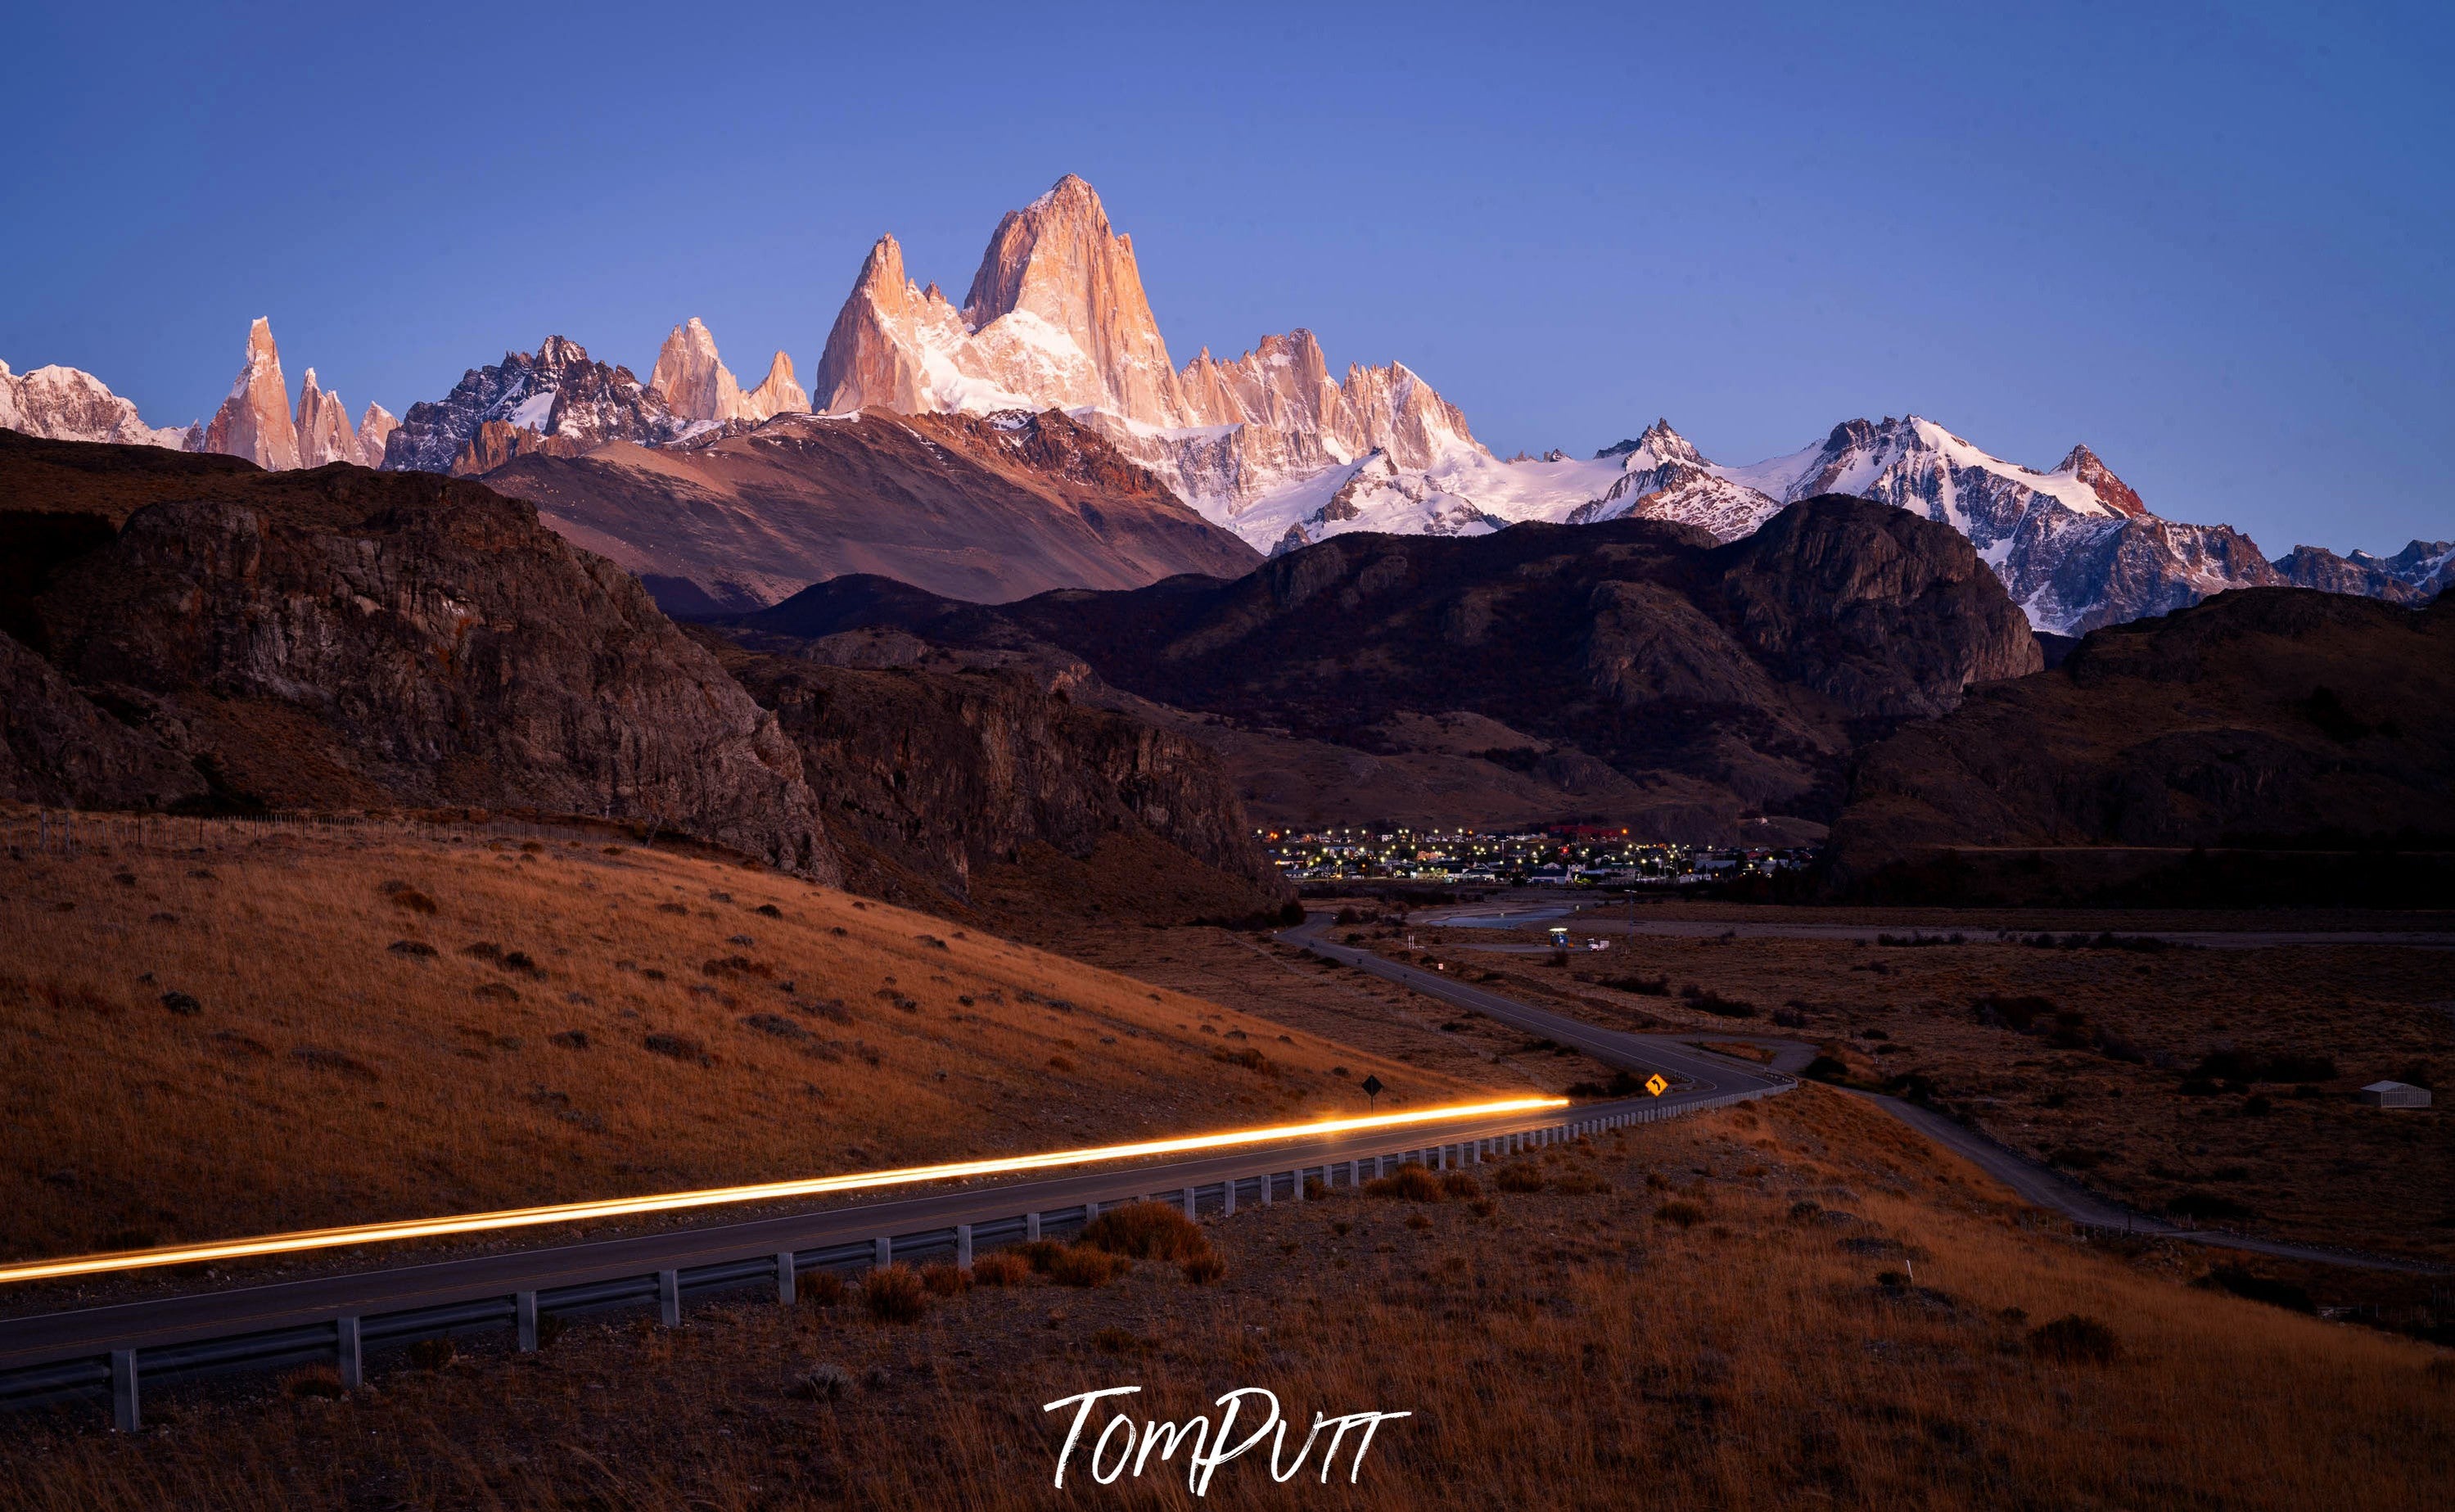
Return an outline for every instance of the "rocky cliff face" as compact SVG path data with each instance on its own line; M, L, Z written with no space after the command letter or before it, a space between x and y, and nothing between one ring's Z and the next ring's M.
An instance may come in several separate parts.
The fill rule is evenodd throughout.
M2377 598L2398 603L2424 603L2455 584L2455 541L2414 541L2390 558L2357 550L2344 557L2322 547L2302 545L2271 563L2282 581L2295 586Z
M831 827L845 836L848 853L884 858L878 870L917 874L961 904L980 903L979 880L989 868L1043 845L1081 862L1106 852L1175 857L1145 879L1157 889L1195 889L1214 911L1239 913L1282 900L1288 891L1257 844L1214 755L1197 743L1117 713L1076 705L1020 670L851 667L827 664L822 645L792 657L727 651L727 665L799 746ZM1227 908L1215 901L1223 881L1232 895Z
M2315 852L2310 859L2262 862L2271 880L2324 870L2323 852L2401 838L2429 848L2455 844L2455 600L2418 609L2303 589L2267 588L2223 593L2180 612L2093 632L2054 671L1983 688L1940 722L1906 727L1864 757L1833 836L1834 875L1846 887L1868 889L1892 881L1923 894L1956 884L2032 898L2065 887L2083 893L2127 868L2172 865L2185 848L2274 847ZM2170 848L2166 854L2105 851L2105 875L1987 869L1988 855L2010 847L2085 854L2089 848Z
M521 449L513 443L473 447L486 423L497 422L575 451L615 440L655 443L676 439L691 423L674 415L661 396L624 368L593 361L579 345L560 337L550 337L534 355L510 353L501 364L470 370L445 399L414 404L388 439L383 465L388 469L465 474L485 469L491 457Z
M269 471L300 466L299 441L277 350L268 320L259 317L251 326L245 361L230 394L206 428L203 450L243 458Z
M1838 809L1845 757L1872 735L1955 705L1969 684L2038 668L2036 639L1962 536L1901 511L1846 498L1797 504L1757 536L1725 546L1694 528L1636 520L1576 528L1532 525L1464 540L1346 536L1280 557L1234 582L1179 579L1126 593L1059 592L991 609L824 583L741 624L810 637L883 625L944 644L1021 650L1045 646L1080 659L1115 689L1217 723L1186 731L1225 750L1251 750L1241 734L1265 731L1321 748L1276 767L1284 779L1338 782L1344 760L1434 749L1449 729L1490 742L1481 758L1496 769L1545 766L1560 788L1580 787L1600 815L1667 838L1729 841L1748 818L1775 813L1816 824ZM1300 814L1310 800L1294 793L1272 801Z
M801 874L829 880L838 871L793 746L703 649L682 637L625 571L572 547L538 523L533 509L473 483L343 470L272 476L178 466L204 459L0 438L0 494L74 514L82 501L62 479L91 478L91 531L62 533L24 617L26 637L62 680L186 768L219 803L311 807L471 805L603 814L654 823L755 854ZM12 730L23 783L38 793L44 781L103 794L193 795L147 771L104 781L61 759L28 764ZM131 759L90 742L106 772L131 770Z
M845 573L886 573L948 596L993 603L1062 586L1129 587L1182 572L1242 573L1259 555L1176 501L1158 480L1063 414L901 417L878 412L854 419L789 416L657 450L619 444L566 458L558 441L493 423L484 428L489 485L534 502L553 528L640 575L671 613L695 617L756 609L823 579Z
M113 394L101 380L78 369L49 364L18 377L0 361L0 429L55 439L95 441L193 450L202 431L193 425L184 430L151 427L142 421L133 403Z

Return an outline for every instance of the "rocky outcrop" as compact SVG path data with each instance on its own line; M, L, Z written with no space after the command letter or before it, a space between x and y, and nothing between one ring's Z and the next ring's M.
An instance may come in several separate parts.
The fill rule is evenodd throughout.
M1120 836L1156 840L1178 857L1181 869L1231 879L1246 895L1239 912L1284 899L1286 886L1251 836L1249 825L1212 752L1193 741L1117 713L1076 705L1020 670L863 669L824 664L822 648L796 657L729 653L726 664L800 746L829 824L962 903L976 903L978 875L1039 844L1084 862Z
M251 326L245 361L230 394L207 426L203 439L203 450L245 459L269 471L290 469L300 465L299 439L269 319L259 317Z
M141 420L135 404L113 394L101 380L78 369L50 364L18 377L0 361L0 428L52 439L108 442L192 450L201 432L193 425L184 430L151 427Z
M0 634L0 798L37 805L91 808L163 808L204 796L208 787L192 763L162 742L133 730L99 707L47 663L7 634Z
M639 574L671 613L692 617L745 612L778 601L814 582L847 573L884 573L951 597L994 603L1059 587L1132 587L1186 571L1235 576L1258 562L1258 555L1179 502L1158 480L1064 414L911 417L868 412L855 419L790 416L654 451L619 443L563 458L555 440L490 425L482 439L501 449L462 462L499 490L535 502L548 525Z
M299 454L299 465L312 468L335 461L360 464L362 454L358 439L339 396L322 391L314 369L309 367L303 378L294 422Z
M1833 835L1833 875L1845 889L2032 899L2084 894L2128 877L2164 875L2176 903L2189 879L2172 871L2191 848L2270 848L2309 853L2309 860L2269 857L2257 864L2271 885L2335 875L2324 853L2372 848L2356 868L2383 876L2393 843L2443 850L2455 845L2455 600L2418 609L2292 587L2225 592L2180 612L2093 632L2051 672L1977 690L1959 709L1936 723L1908 726L1865 755Z
M674 415L661 396L626 369L593 361L578 344L558 336L549 337L535 354L509 353L501 364L470 370L445 399L414 404L388 440L383 466L394 471L453 472L491 420L576 450L617 440L655 443L677 439L691 424ZM477 460L517 447L477 447Z
M629 574L542 528L531 508L472 482L344 469L273 475L206 471L172 454L0 439L0 493L72 513L82 502L60 480L90 477L97 529L83 551L62 551L25 610L30 640L65 682L187 765L221 805L286 807L473 806L605 815L692 834L822 880L838 873L795 747L704 649L681 636Z
M381 468L391 434L397 428L398 420L380 405L370 403L362 415L355 429L359 454L354 459L359 465L375 468Z
M2345 557L2322 547L2302 545L2271 564L2285 583L2331 592L2356 594L2402 603L2425 603L2455 583L2455 542L2415 541L2391 558L2356 550Z
M1838 809L1848 754L1878 733L1955 706L1969 684L2038 668L2036 640L1964 538L1948 528L1886 506L1837 497L1795 505L1755 537L1723 546L1696 528L1634 519L1579 527L1533 525L1466 539L1347 536L1287 554L1236 582L1180 579L1124 593L1056 593L989 609L861 583L822 584L740 625L809 638L883 625L938 644L1025 652L1038 646L1081 659L1110 687L1229 728L1314 744L1315 752L1278 768L1330 783L1397 747L1428 752L1428 725L1487 731L1492 766L1545 766L1565 788L1581 762L1605 770L1573 779L1609 820L1674 840L1735 840L1742 820L1771 813L1817 825ZM1301 815L1315 799L1285 792L1272 801Z

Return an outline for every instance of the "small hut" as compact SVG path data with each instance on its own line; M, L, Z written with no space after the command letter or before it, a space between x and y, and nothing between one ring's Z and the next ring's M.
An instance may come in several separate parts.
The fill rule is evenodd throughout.
M2384 1108L2425 1108L2431 1105L2431 1092L2426 1089L2392 1080L2384 1080L2360 1088L2358 1094L2362 1102L2370 1106Z

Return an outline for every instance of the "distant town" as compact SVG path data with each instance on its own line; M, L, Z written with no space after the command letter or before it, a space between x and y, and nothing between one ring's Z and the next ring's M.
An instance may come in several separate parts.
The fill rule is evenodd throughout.
M1703 848L1634 838L1626 828L1556 824L1536 828L1420 830L1399 826L1366 826L1306 830L1257 828L1254 835L1285 875L1296 882L1371 880L1579 888L1674 888L1803 868L1815 855L1809 848Z

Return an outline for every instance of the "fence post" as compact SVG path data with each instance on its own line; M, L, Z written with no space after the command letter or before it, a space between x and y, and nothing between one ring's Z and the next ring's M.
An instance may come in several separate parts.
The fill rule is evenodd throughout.
M873 1268L883 1270L892 1264L892 1237L881 1236L874 1240Z
M778 1297L780 1305L791 1306L797 1299L797 1276L794 1252L790 1250L779 1251L776 1257Z
M1267 1172L1259 1178L1260 1195L1260 1205L1266 1208L1273 1205L1273 1175Z
M1189 1182L1183 1190L1182 1202L1184 1214L1189 1219L1197 1216L1196 1187Z
M667 1327L677 1327L680 1322L680 1303L678 1270L663 1270L657 1273L660 1322Z
M1041 1214L1037 1212L1025 1214L1025 1236L1026 1241L1038 1241L1041 1237Z
M1303 1168L1295 1168L1291 1173L1291 1201L1300 1203L1305 1199Z
M1084 1206L1084 1223L1086 1228L1097 1219L1100 1212L1100 1201L1094 1198L1086 1200Z
M1349 1184L1350 1188L1360 1187L1364 1181L1361 1174L1362 1166L1361 1159L1351 1159L1349 1163Z
M344 1317L336 1319L336 1365L341 1383L346 1389L356 1390L364 1384L363 1364L359 1319L355 1317Z
M132 1349L111 1351L112 1391L114 1431L133 1434L141 1428L138 1383L135 1352Z
M1231 1175L1223 1182L1224 1197L1223 1216L1231 1216L1236 1213L1237 1178Z
M973 1263L973 1231L970 1223L956 1224L956 1264L959 1269L969 1270ZM1190 1189L1188 1188L1188 1209L1190 1205Z
M538 1299L536 1291L516 1292L516 1324L517 1352L534 1353L538 1347Z

